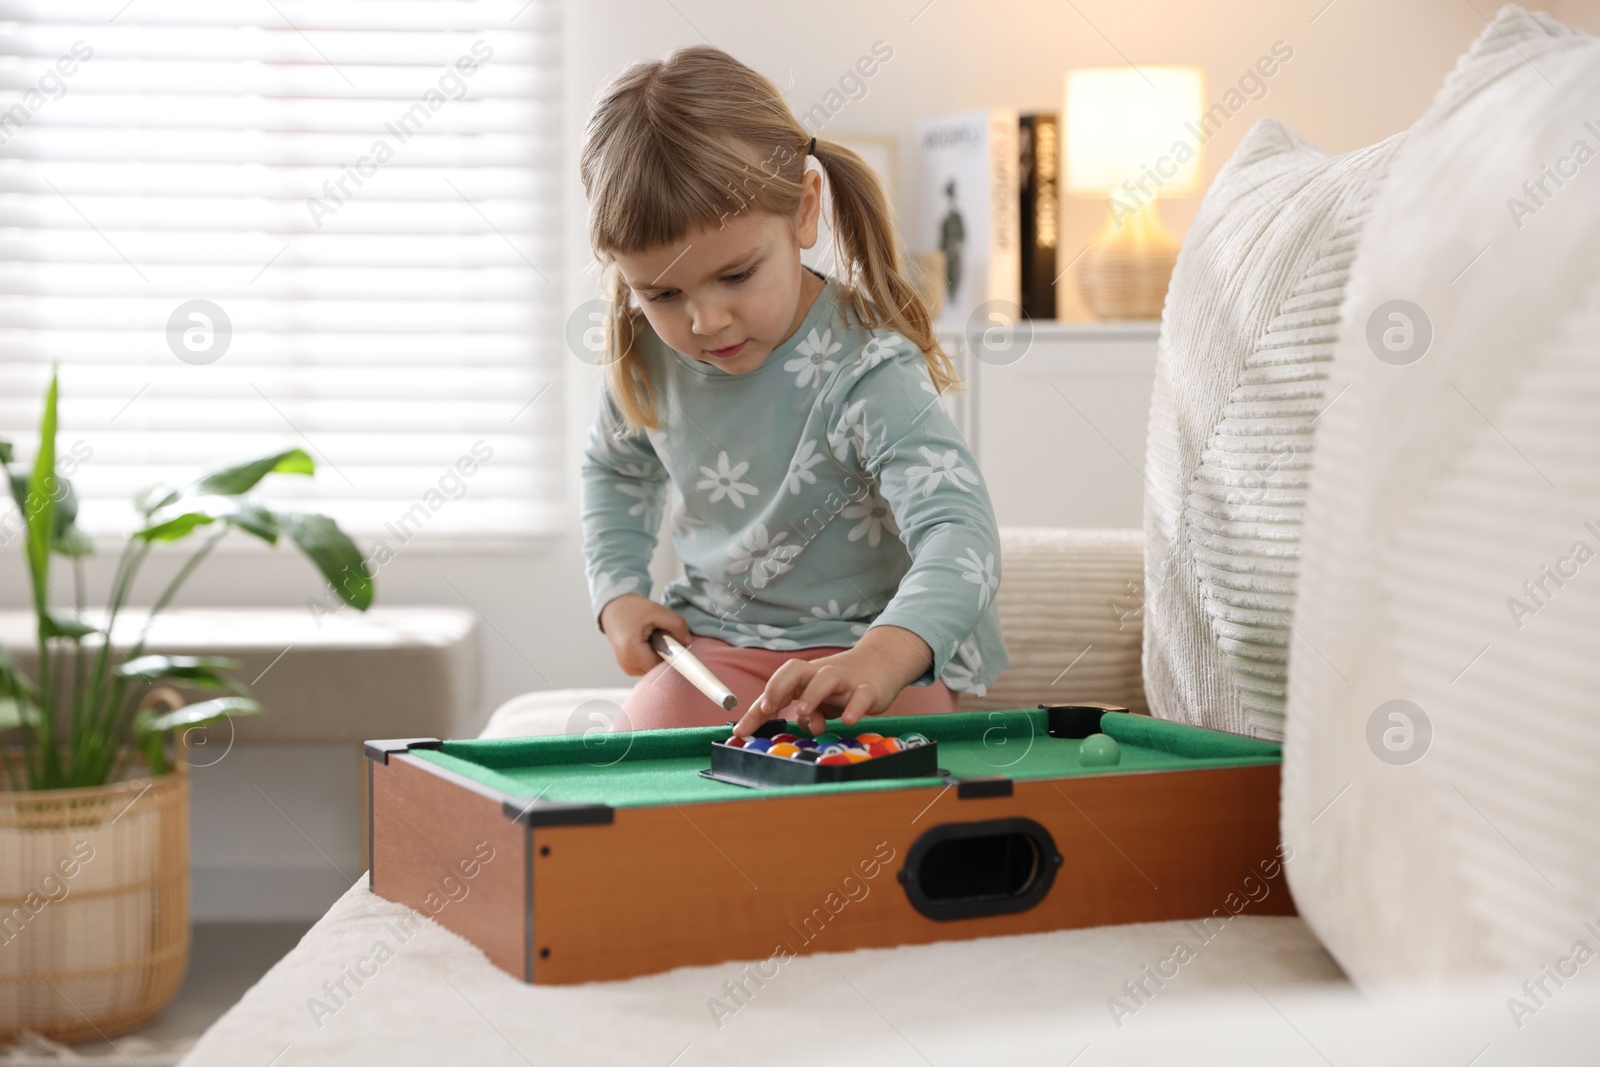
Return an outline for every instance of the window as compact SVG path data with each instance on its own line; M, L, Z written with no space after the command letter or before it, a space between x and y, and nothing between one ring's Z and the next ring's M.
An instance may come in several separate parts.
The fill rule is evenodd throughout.
M81 499L81 525L91 534L131 529L134 491L156 481L184 479L211 465L300 446L318 462L316 478L277 477L279 503L332 514L361 543L446 535L510 539L550 532L559 518L561 421L559 13L555 1L295 0L200 2L42 0L8 4L0 42L0 433L30 459L50 362L61 370L61 454L79 457L70 473Z

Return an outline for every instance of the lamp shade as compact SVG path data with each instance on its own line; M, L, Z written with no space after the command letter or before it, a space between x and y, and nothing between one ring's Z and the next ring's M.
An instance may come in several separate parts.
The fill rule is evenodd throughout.
M1200 181L1201 156L1196 127L1203 110L1204 78L1200 68L1183 66L1081 68L1067 72L1065 90L1066 189L1071 192L1104 194L1150 173L1164 195L1194 190Z

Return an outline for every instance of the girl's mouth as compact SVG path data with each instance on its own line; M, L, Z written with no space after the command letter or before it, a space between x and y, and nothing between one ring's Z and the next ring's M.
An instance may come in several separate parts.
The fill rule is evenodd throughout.
M726 359L738 355L749 341L742 341L735 345L724 348L718 349L707 350L708 354L714 357Z

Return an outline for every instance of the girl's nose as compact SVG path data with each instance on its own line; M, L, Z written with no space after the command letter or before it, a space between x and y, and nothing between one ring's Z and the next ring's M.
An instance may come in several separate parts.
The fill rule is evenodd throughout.
M732 320L731 312L725 305L715 301L703 301L698 303L691 304L692 328L695 333L704 336L711 336L724 332Z

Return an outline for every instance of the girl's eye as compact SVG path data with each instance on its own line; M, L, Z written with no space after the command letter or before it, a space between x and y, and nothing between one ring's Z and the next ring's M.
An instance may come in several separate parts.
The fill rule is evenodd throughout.
M724 276L722 280L730 284L740 284L749 279L756 272L756 267L752 266L735 274ZM663 302L673 299L677 294L677 290L666 290L658 293L647 295L644 300L653 303Z

